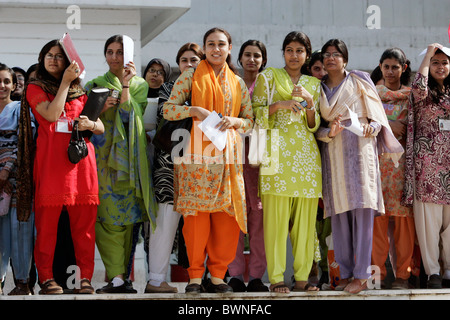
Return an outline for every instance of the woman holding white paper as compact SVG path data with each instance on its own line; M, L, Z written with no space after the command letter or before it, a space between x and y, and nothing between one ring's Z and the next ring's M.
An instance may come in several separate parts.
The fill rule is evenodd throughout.
M444 282L446 287L450 287L450 183L449 177L450 170L450 49L434 42L428 46L418 71L412 84L411 102L408 108L408 116L405 175L406 179L402 203L409 206L413 205L415 226L425 272L429 278L427 284L428 288L441 288ZM442 273L439 259L442 258Z
M174 158L174 210L184 215L183 233L190 265L188 269L190 280L185 292L196 293L203 291L201 281L205 270L204 263L207 254L208 258L206 263L211 276L211 282L208 288L208 292L229 292L233 290L223 281L228 265L234 258L239 237L239 231L247 232L246 220L245 194L242 167L241 139L236 129L248 130L253 126L253 115L249 95L244 81L233 72L230 55L232 46L231 37L227 31L219 28L213 28L204 34L203 47L205 56L196 69L189 68L176 81L170 97L163 107L165 120L178 120L188 117L193 117L194 122L191 132L190 141L183 156ZM198 121L203 121L213 110L224 115L218 129L228 131L226 147L223 152L217 150L198 128ZM191 107L184 104L191 97Z
M331 39L322 48L322 61L328 74L322 80L320 104L321 115L328 127L321 127L316 134L317 139L326 143L322 143L323 197L326 216L331 216L333 241L335 245L335 257L340 266L341 280L336 290L343 290L356 294L367 287L367 280L370 276L371 255L374 217L384 212L384 207L378 161L378 153L390 156L395 164L404 150L392 133L382 104L369 74L359 71L348 72L345 68L348 62L348 52L345 43L338 39ZM349 109L356 113L362 126L361 136L343 128L351 124Z
M157 208L151 181L151 170L146 153L147 142L143 122L143 114L147 104L148 85L143 78L136 76L136 69L134 63L130 61L124 68L124 58L123 35L117 35L109 38L106 42L104 48L104 53L109 69L105 74L94 79L86 84L88 94L93 87L104 87L119 93L119 97L109 96L99 118L103 121L105 128L104 134L92 138L97 158L100 202L96 227L96 242L110 282L102 288L98 289L96 293L136 293L127 279L132 246L133 225L145 221L149 221L154 225Z

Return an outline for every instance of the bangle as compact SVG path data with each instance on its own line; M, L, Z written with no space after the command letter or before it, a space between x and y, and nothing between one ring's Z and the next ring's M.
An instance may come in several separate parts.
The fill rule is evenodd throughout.
M311 107L310 108L308 103L308 107L305 107L307 111L308 110L315 110L315 106L314 102L313 102Z

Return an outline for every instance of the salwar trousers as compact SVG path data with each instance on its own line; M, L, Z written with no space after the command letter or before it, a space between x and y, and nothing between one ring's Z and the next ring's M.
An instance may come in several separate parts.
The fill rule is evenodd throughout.
M333 215L331 215L332 231L335 259L339 266L341 279L347 279L353 277L357 279L368 279L371 275L371 259L373 232L374 217L377 212L376 210L361 208Z
M131 257L133 236L133 224L127 225L113 225L97 221L95 225L96 239L96 243L105 268L108 279L111 280L116 276L120 275L127 276L127 268Z
M264 244L263 215L262 210L249 210L247 216L247 222L249 246L250 251L248 265L248 270L250 279L261 279L265 273L267 265L266 260ZM228 272L231 277L239 277L244 275L246 266L244 253L245 241L245 235L241 230L235 258L232 263L228 267Z
M450 205L441 205L430 203L425 203L414 199L414 216L416 231L422 257L423 264L426 275L439 274L441 270L439 259L442 259L442 266L444 270L450 270ZM442 245L442 249L440 251L440 244Z
M173 205L166 203L158 203L158 212L156 220L156 227L154 231L152 230L149 231L149 280L154 280L158 282L162 282L166 280L171 252L172 252L173 244L176 233L181 215L173 210Z
M189 262L188 272L190 279L202 278L205 270L205 260L207 256L206 265L212 277L223 279L227 271L228 266L234 259L238 242L240 229L234 216L232 216L224 212L216 212L212 213L206 212L198 212L197 216L189 215L184 217L183 235L185 240L187 254Z
M97 205L76 205L72 206L66 206L69 217L76 261L77 265L80 269L80 279L85 278L91 280L94 270L95 248L95 223L97 216ZM53 262L56 243L57 239L58 223L63 206L53 206L51 207L36 207L35 212L36 240L34 252L37 271L41 283L53 278Z
M15 207L11 207L6 215L0 217L0 281L4 279L6 275L10 259L13 267L15 278L22 281L26 281L29 277L33 257L34 235L34 213L32 212L28 221L24 222L17 220L17 211Z
M372 251L372 264L377 265L380 269L381 280L385 279L387 273L385 263L389 254L394 272L396 278L407 279L410 277L411 264L414 251L415 233L414 218L402 216L379 216L374 219L374 225ZM392 232L388 231L392 228Z
M284 281L284 273L286 269L286 245L288 235L290 235L294 260L293 266L295 281L306 281L310 273L314 257L315 227L318 204L319 198L304 198L270 195L262 195L261 198L263 206L264 216L264 241L266 256L268 277L271 284L279 283Z

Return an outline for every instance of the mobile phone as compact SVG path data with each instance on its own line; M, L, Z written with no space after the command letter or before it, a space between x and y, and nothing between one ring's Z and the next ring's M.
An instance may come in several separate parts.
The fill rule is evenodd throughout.
M119 93L121 93L117 90L112 90L111 95L111 97L115 98L119 98Z
M307 104L306 100L304 100L300 102L301 105L305 108L306 108L308 104ZM301 108L297 106L297 110L298 108L301 112L303 110Z

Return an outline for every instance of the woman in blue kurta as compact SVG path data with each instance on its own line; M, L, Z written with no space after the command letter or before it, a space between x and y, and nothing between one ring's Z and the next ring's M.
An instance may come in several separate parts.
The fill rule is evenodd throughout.
M16 286L8 295L27 295L31 294L27 281L29 274L33 254L34 222L34 215L29 206L27 221L19 221L17 216L16 201L17 154L18 132L18 126L20 115L20 101L12 101L10 95L17 83L14 71L3 64L0 64L0 108L0 203L6 201L5 192L11 200L2 216L0 213L0 284L1 286L5 278L10 259L15 273L16 282ZM0 293L2 289L0 285Z

